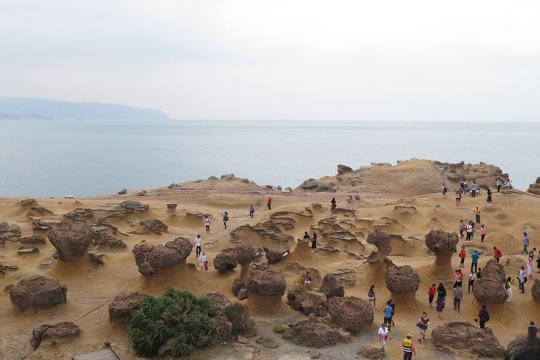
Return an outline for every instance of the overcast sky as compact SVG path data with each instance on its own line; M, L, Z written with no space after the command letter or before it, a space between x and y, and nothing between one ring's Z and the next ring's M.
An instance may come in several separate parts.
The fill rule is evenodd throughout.
M68 100L110 102L160 109L176 119L299 120L426 121L431 120L540 121L540 1L427 1L253 0L106 0L0 0L0 96L21 96Z

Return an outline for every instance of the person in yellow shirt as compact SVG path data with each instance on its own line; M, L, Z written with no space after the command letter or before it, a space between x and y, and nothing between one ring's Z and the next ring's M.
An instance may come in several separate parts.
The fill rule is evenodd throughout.
M411 334L407 334L406 338L404 339L402 344L403 348L404 355L403 356L403 360L411 360L414 353L415 356L416 354L415 347Z

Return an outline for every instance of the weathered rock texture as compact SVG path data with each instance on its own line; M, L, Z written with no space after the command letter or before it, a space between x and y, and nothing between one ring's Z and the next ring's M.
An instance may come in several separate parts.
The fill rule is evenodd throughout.
M473 293L477 301L483 304L501 304L505 302L507 295L504 288L505 274L504 267L494 259L490 259L483 269L481 278L476 280L473 289Z
M451 259L453 255L456 251L456 246L459 240L458 234L454 233L449 233L442 230L431 230L425 237L425 242L427 247L434 253L436 257L435 264L441 266L451 266Z
M216 255L213 262L214 268L220 272L225 273L229 271L233 271L237 266L238 264L236 259L235 254L227 251L224 251Z
M355 333L359 331L363 328L373 323L374 317L373 307L367 302L361 299L354 297L334 297L328 300L328 307L330 315L333 321L339 326L350 332Z
M139 272L144 275L150 275L162 269L170 268L183 262L191 252L193 246L189 239L180 237L168 242L163 245L149 245L144 242L134 246L133 251Z
M410 295L414 297L421 281L419 276L415 269L408 265L402 266L397 266L388 259L386 259L385 262L387 269L385 276L385 281L387 288L391 291L392 295Z
M22 311L24 311L29 308L33 308L34 310L50 308L58 304L65 303L67 298L66 294L67 288L59 283L56 279L49 278L42 276L36 275L24 279L20 281L9 290L11 302L15 305Z
M79 258L87 253L88 249L94 242L96 235L89 224L83 221L63 221L56 229L52 230L48 233L49 242L56 248L59 258L63 261L68 262Z
M288 339L297 344L302 346L318 348L326 347L336 345L339 343L350 341L350 337L342 335L340 331L324 323L318 321L313 317L308 320L299 322L290 326L290 327L283 335L284 338Z
M261 296L282 296L286 290L286 282L285 278L281 272L273 269L259 270L254 269L249 272L247 284L247 287L249 294L253 294Z
M42 325L33 329L32 334L33 336L31 342L32 345L36 350L44 340L50 340L55 342L68 340L79 336L81 331L79 327L72 322L62 322L55 324L51 325L47 324Z
M376 229L369 234L367 238L367 242L376 246L377 247L377 251L372 252L368 258L368 262L373 263L379 263L383 261L390 254L392 250L391 243L391 238L384 232L382 230Z
M437 349L453 353L459 356L474 355L484 357L501 359L504 353L504 349L501 345L490 328L481 329L474 326L468 322L448 322L437 327L432 330L431 342Z
M325 294L327 298L338 297L344 297L344 287L340 283L338 277L333 274L328 274L324 276L324 277L319 291Z
M127 322L130 320L132 313L138 309L142 300L145 295L135 292L123 292L116 296L113 300L109 305L109 319L112 321L123 322Z

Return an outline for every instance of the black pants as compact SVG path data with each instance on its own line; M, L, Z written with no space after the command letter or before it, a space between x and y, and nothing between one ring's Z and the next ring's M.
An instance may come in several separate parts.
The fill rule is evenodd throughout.
M210 226L209 225L205 225L206 232L210 232Z
M486 328L485 327L485 321L481 321L481 319L479 322L481 330L482 329Z
M481 236L481 242L483 242L485 238L485 236L487 235L483 234Z
M461 299L454 299L454 310L460 310Z
M404 352L403 360L411 360L412 358L412 352Z
M469 294L474 285L474 280L470 281L472 280L469 280L468 285L468 290Z
M522 294L523 293L525 292L525 286L524 288L525 283L520 281L519 284L519 288Z
M495 258L497 262L498 263L499 263L499 259L501 258L497 257Z
M501 186L502 185L498 185L497 188L497 192L500 192Z
M196 256L198 257L201 253L201 246L196 246Z
M524 245L522 253L526 254L530 253L528 251L527 245Z
M466 240L468 240L466 241L472 240L472 234L474 233L470 232L467 232Z
M477 266L478 264L473 262L472 264L471 262L471 268L470 272L478 272L477 271ZM474 271L473 270L474 268Z
M252 219L254 216L254 212L252 211L251 210L249 215Z
M225 230L226 228L227 230L227 222L223 222Z
M471 191L471 196L474 198L476 195L476 191L474 190Z
M434 295L429 295L429 304L431 305L433 303Z
M460 237L463 238L464 236L464 230L460 230L462 229L458 230L460 231Z
M480 224L481 220L480 219L480 214L476 214L476 223L479 224Z

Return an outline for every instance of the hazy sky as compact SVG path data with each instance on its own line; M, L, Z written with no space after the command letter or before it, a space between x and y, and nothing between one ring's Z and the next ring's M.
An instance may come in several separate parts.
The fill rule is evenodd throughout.
M424 1L256 0L125 0L0 0L0 96L24 96L83 101L113 102L161 109L176 119L376 120L481 120L486 121L515 120L527 121L540 120L540 1L476 0L446 2L429 0Z

